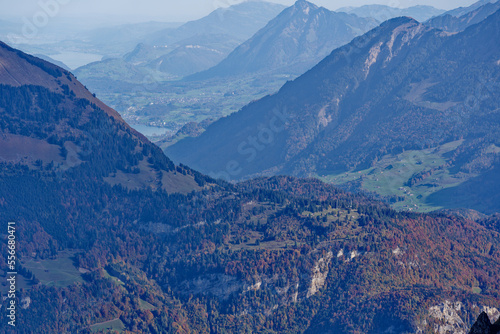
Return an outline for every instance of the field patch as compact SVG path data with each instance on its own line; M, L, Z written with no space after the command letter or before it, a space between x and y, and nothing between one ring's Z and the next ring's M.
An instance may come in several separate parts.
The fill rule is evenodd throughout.
M78 282L83 282L83 279L79 270L74 264L73 258L76 252L68 251L64 251L59 254L57 259L51 260L30 260L22 264L22 266L31 271L40 282L42 285L61 287L65 287Z
M92 332L106 331L107 330L112 331L116 331L120 333L125 329L125 326L122 321L118 318L112 320L92 325L90 328Z
M37 160L41 160L47 163L54 161L59 163L64 160L60 154L61 151L59 146L51 144L44 140L37 139L13 134L2 134L0 137L0 161L7 161L5 162L32 164Z

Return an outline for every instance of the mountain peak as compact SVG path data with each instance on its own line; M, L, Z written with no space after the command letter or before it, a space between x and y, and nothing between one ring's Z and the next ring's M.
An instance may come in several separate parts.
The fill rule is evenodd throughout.
M319 8L319 7L312 3L305 0L299 0L297 1L296 1L293 7L294 10L298 10L303 12L303 13L307 15L309 14L311 10L315 10Z
M323 7L319 7L305 0L300 0L284 10L251 38L232 51L222 62L206 71L191 76L186 80L197 80L220 76L230 77L240 73L263 73L271 71L286 75L300 75L315 65L335 49L350 42L354 37L375 27L378 23L371 19L361 18L343 13L332 12Z
M400 17L392 18L381 24L381 26L392 26L396 27L398 26L411 24L412 25L420 25L420 23L416 20L410 17L406 16L402 16Z
M411 37L412 38L420 32L426 31L425 26L416 20L410 17L405 16L401 16L388 20L380 25L381 29L392 32L392 36L398 35L402 33L410 33Z

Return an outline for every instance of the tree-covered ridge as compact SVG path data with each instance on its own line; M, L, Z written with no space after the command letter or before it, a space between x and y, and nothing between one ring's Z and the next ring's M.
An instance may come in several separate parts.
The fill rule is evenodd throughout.
M12 48L6 44L0 41L0 47L16 54L20 58L37 67L41 69L51 76L58 78L65 74L69 72L63 70L57 66L38 58L25 53L19 50Z
M28 148L15 146L13 138L26 137L59 149L59 156L55 162L52 155L37 155L36 159L28 156L24 160L29 166L49 173L65 171L71 167L70 173L76 176L91 173L94 177L105 178L113 184L124 183L125 178L138 180L135 184L139 187L163 188L174 193L176 188L169 188L171 179L187 180L193 191L206 183L205 177L186 167L176 166L156 146L137 134L127 125L110 116L90 101L77 98L65 85L61 86L66 95L53 92L41 86L26 86L14 87L0 84L0 127L4 144L4 150L0 149L0 156L9 161L6 150L7 144L22 152ZM145 181L154 177L155 182ZM12 162L22 162L18 158Z
M132 191L81 175L67 180L40 182L45 178L35 172L4 165L2 176L8 172L17 176L2 177L0 220L18 217L20 248L24 262L34 254L40 259L54 257L60 249L81 249L76 259L77 266L90 271L83 284L60 289L48 288L40 285L22 294L31 298L33 305L21 312L20 319L27 333L41 327L48 334L57 326L71 332L83 331L93 324L118 318L133 332L175 332L180 328L196 332L232 332L241 330L297 333L333 330L337 332L375 332L388 325L385 317L389 315L406 330L415 329L416 319L429 319L428 308L448 299L495 306L498 300L499 234L469 221L448 216L430 216L395 212L385 206L356 195L348 194L314 180L279 178L250 181L236 188L228 185L187 195L169 195L162 191ZM41 325L43 317L52 307L62 307L64 311L58 311ZM140 307L139 298L155 306L150 315ZM98 309L79 300L87 295L96 300ZM109 283L116 277L124 283L123 288ZM50 302L54 298L67 298L60 306ZM481 288L481 295L473 294L473 288ZM172 314L176 322L163 314Z

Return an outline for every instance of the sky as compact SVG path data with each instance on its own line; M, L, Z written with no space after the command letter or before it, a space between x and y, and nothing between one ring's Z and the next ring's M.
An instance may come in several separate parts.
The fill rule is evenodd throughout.
M174 22L183 22L200 18L219 7L224 7L242 2L242 0L15 0L0 0L0 16L18 19L26 18L31 19L44 10L52 16L61 18L84 17L91 19L130 22L148 21L152 20ZM366 4L380 4L403 8L418 5L431 5L437 8L450 9L462 6L467 6L475 2L475 0L312 0L316 4L333 10L346 6L360 6ZM295 0L268 0L268 1L292 6Z

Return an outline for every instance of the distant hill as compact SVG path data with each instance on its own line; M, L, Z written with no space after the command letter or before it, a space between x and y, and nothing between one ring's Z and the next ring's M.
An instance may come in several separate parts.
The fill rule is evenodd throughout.
M248 40L234 50L229 56L216 66L204 72L193 75L187 80L201 80L214 77L226 77L263 72L299 75L313 66L327 55L334 49L349 42L355 37L376 26L376 21L342 13L336 13L303 0L299 0L292 6L286 9Z
M420 22L426 21L432 17L437 16L445 12L445 10L437 9L431 6L426 6L420 5L407 8L398 8L382 5L366 5L359 7L344 7L337 10L337 12L345 12L350 14L354 14L360 17L369 17L382 22L392 18L403 16L411 17Z
M222 35L210 34L208 35L200 34L173 44L171 47L172 51L146 63L146 67L152 70L181 77L193 74L197 72L205 70L217 64L222 60L235 48L240 44L236 38L229 35Z
M331 181L367 190L385 196L391 196L395 204L411 208L425 204L435 208L441 206L462 206L484 212L499 211L498 172L500 167L499 116L500 44L500 11L459 34L450 35L425 26L410 18L396 18L385 23L347 45L338 49L312 69L297 79L284 85L279 92L250 104L235 114L215 122L197 139L185 139L165 150L173 159L205 172L229 179L239 179L253 176L278 174L332 176Z

